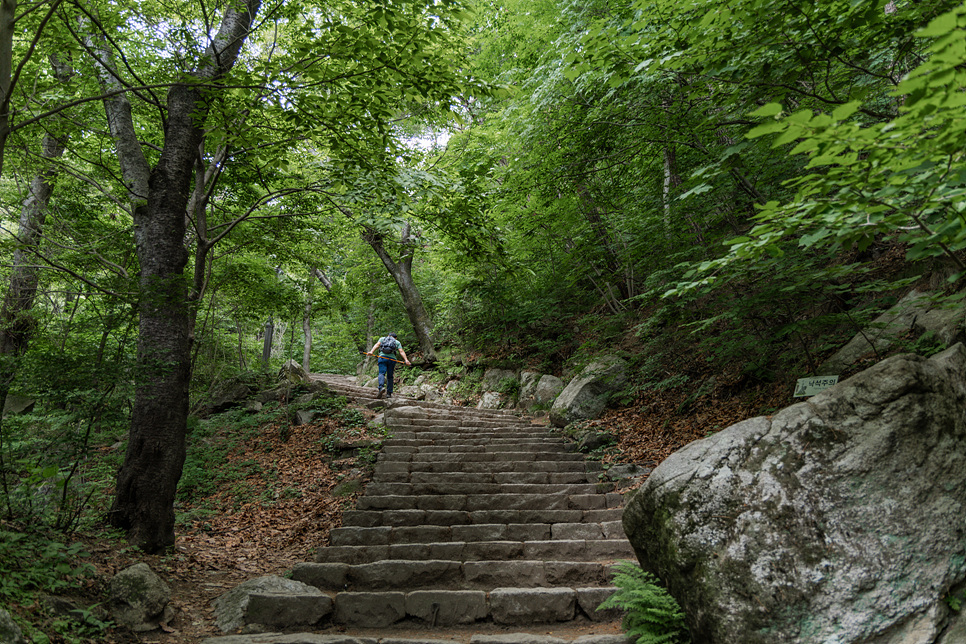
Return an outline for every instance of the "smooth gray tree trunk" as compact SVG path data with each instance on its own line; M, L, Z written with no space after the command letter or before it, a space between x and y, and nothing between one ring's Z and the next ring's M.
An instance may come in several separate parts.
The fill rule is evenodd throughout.
M415 252L415 244L410 236L410 227L408 223L403 227L400 241L404 250L398 262L393 260L384 247L381 235L372 231L367 231L363 237L380 258L399 288L403 304L419 343L425 362L436 362L437 358L432 338L433 323L423 304L421 296L412 278L412 264Z

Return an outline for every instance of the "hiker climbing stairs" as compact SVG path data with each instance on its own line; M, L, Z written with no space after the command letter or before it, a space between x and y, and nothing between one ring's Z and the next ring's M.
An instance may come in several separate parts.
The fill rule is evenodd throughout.
M376 462L372 479L354 509L343 513L343 526L330 531L330 545L320 549L314 561L296 565L291 578L317 588L332 599L332 611L320 624L369 629L470 627L485 624L519 628L542 624L566 625L579 635L599 632L602 624L614 625L620 613L596 609L612 592L610 567L615 560L635 558L621 527L622 495L612 491L613 484L600 482L601 465L572 450L572 442L527 419L502 410L478 410L399 398L380 402L389 433ZM336 392L367 405L377 398L375 389L356 386L342 376L314 375Z

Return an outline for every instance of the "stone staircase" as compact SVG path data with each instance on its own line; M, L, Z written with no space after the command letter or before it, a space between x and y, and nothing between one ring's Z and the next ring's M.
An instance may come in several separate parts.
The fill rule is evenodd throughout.
M580 640L580 644L617 644L625 641L618 628L620 612L595 610L612 593L610 566L615 560L635 558L620 524L623 497L598 479L600 465L573 451L569 442L524 418L501 410L478 410L397 398L387 403L384 415L390 434L378 457L373 478L354 510L344 512L343 526L330 532L330 546L320 549L314 562L296 565L291 578L319 589L332 603L324 619L312 626L323 640L262 635L212 638L205 643L278 642L342 642L331 638L381 628L373 641L415 641L402 635L416 630L416 641L472 642L476 644L526 644ZM335 391L365 405L376 398L376 390L357 387L342 376L313 375ZM533 632L567 633L564 637L535 636ZM341 635L323 635L335 627Z

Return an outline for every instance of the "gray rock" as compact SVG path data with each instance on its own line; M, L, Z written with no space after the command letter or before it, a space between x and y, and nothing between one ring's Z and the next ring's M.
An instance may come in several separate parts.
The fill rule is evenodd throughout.
M587 366L567 385L556 399L551 409L550 420L555 426L563 427L575 421L597 418L607 405L610 395L621 388L627 380L627 363L621 358L610 356L599 359Z
M304 383L308 381L307 374L300 364L294 360L290 359L282 365L277 377L281 381L286 381L296 385Z
M211 414L220 413L229 409L240 406L256 395L260 388L261 383L255 374L247 373L217 383L211 390L209 396L209 401L202 409L202 414Z
M269 575L246 581L215 599L213 603L215 611L215 625L224 632L235 630L251 622L247 619L246 615L252 595L301 596L320 596L324 595L318 589L303 583L273 575Z
M535 404L542 405L550 405L564 389L564 383L560 378L547 374L541 377L535 388L533 396Z
M36 400L30 397L12 393L8 393L4 403L2 414L5 417L9 415L17 415L30 413L35 408Z
M155 630L163 623L167 623L173 617L173 610L168 604L170 597L170 590L166 583L144 563L138 563L123 570L113 577L109 585L109 603L112 616L116 622L137 632Z
M928 294L912 290L894 306L874 320L870 326L854 336L850 341L819 367L816 375L837 375L847 371L862 360L879 355L889 350L898 338L910 332L918 336L930 330L946 346L966 340L964 333L964 319L966 311L963 304L949 305L937 304Z
M639 478L648 475L653 471L653 467L643 467L637 464L621 464L610 467L606 472L606 476L609 480L616 481Z
M519 377L517 371L495 368L490 368L485 371L483 377L483 389L487 391L499 391L501 388L501 383L505 380L519 381Z
M303 425L310 424L318 413L316 411L309 409L302 409L295 412L294 425Z
M606 446L615 444L617 440L615 436L609 432L603 431L585 431L580 434L577 443L577 447L579 451L586 452L591 452L595 450Z
M831 642L838 644L937 644L950 621L950 611L943 598L966 582L966 543L963 520L966 500L966 348L961 343L929 360L913 355L895 356L775 416L749 419L678 451L656 468L624 510L624 527L644 568L659 574L685 610L694 641L713 643L792 644Z
M476 406L477 409L495 409L500 408L503 404L504 398L503 394L493 391L489 391L484 393Z
M29 644L24 637L20 628L13 619L9 612L0 607L0 644Z
M520 389L520 397L521 401L525 399L532 399L541 376L538 372L528 371L522 371L520 375L521 388Z
M422 394L420 399L423 399L430 402L437 401L441 398L441 395L435 386L428 384L419 385L419 390Z

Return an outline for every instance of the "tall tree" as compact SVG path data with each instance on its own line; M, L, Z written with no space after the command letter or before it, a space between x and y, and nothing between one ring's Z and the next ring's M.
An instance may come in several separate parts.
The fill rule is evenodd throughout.
M205 119L223 79L235 63L261 4L260 0L248 0L227 6L219 29L195 67L168 90L165 114L164 145L153 169L140 149L127 102L121 93L104 103L117 145L118 157L133 200L138 257L141 270L137 384L131 431L125 461L118 474L116 495L108 517L112 524L127 531L129 539L147 552L156 552L174 544L174 497L184 461L190 358L188 288L183 271L189 259L184 245L186 214L196 156L203 139ZM110 64L104 64L105 83L118 76Z

